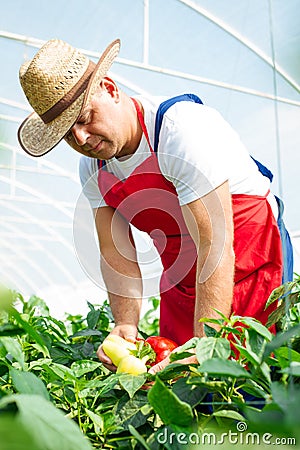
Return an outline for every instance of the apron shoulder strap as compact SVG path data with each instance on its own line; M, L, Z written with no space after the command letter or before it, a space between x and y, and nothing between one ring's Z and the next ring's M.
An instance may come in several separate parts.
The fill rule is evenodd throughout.
M159 136L162 123L163 117L165 113L171 106L177 102L184 101L189 101L201 104L203 104L203 103L199 97L193 94L181 94L183 95L176 96L169 99L168 99L160 104L156 114L155 126L154 141L154 152L157 152L159 140Z
M104 160L97 159L97 162L98 170L106 168L106 161Z
M157 111L155 123L154 146L154 152L157 153L159 141L159 136L162 123L163 117L165 113L171 106L177 102L184 101L191 101L196 103L203 104L203 103L199 97L193 94L184 94L177 96L173 97L161 103ZM272 172L265 166L253 157L251 157L256 164L261 174L265 176L272 182L273 178Z
M269 178L270 182L272 182L273 178L273 173L265 166L257 160L252 156L251 157L252 159L256 164L261 174Z

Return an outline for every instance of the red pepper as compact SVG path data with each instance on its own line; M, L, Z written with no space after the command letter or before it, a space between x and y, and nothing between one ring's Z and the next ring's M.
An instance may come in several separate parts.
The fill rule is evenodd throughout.
M147 343L151 346L154 351L156 355L155 361L151 365L157 364L167 357L174 349L178 347L178 345L173 341L167 338L166 338L159 336L150 336L144 341Z

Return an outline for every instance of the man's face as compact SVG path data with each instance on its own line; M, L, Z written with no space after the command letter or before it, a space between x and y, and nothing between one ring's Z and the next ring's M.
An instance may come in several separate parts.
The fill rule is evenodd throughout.
M71 147L82 154L89 157L107 160L113 157L119 157L128 154L129 137L122 116L122 108L120 104L120 94L116 86L113 81L109 79L105 79L101 83L98 89L89 102L84 108L75 124L65 138Z

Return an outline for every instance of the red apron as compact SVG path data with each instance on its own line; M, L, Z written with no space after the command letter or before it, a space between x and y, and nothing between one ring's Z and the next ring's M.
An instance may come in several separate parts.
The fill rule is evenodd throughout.
M179 344L184 343L193 336L197 255L195 246L185 224L174 185L163 176L160 170L157 157L151 146L143 117L137 105L134 101L142 128L148 142L151 152L150 156L134 170L128 178L122 181L105 169L105 161L99 161L98 183L100 191L107 205L117 209L131 224L150 235L161 257L163 272L160 283L161 302L160 307L160 335L170 338ZM265 302L273 289L281 284L282 272L282 254L279 230L271 209L266 197L242 195L232 195L234 228L235 274L234 296L232 311L238 315L254 317L265 323L269 314L277 305L273 305L264 312Z

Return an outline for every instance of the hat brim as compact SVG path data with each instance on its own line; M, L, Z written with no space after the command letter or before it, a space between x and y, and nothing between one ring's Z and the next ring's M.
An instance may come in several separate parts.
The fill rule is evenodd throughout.
M91 97L95 92L100 82L104 78L118 54L120 47L120 41L118 38L108 46L97 63L89 81L87 88L70 106L57 117L46 125L35 111L26 118L19 128L18 133L19 142L24 151L35 157L43 156L54 148L65 136L76 122L83 108L89 101Z

